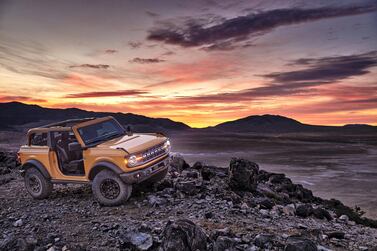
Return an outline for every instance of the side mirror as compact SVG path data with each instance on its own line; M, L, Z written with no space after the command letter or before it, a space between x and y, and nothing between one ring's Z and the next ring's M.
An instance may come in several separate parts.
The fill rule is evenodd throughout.
M80 144L81 143L75 142L70 143L68 145L68 149L71 153L71 151L75 152L73 151L78 151L82 150L82 148Z
M128 136L132 136L133 134L133 133L130 126L128 125L126 128L126 133Z

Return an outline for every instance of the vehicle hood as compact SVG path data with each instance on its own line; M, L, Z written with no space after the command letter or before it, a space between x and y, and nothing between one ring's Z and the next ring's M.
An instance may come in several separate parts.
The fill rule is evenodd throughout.
M116 149L122 149L126 151L131 154L143 151L161 143L168 139L167 138L159 134L134 134L131 136L125 135L105 142L98 145L96 146L98 147L102 147Z

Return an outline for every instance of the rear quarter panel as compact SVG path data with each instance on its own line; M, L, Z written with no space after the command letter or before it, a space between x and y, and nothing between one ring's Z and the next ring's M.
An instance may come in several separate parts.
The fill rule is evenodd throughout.
M48 146L22 146L20 149L19 153L20 159L22 164L24 164L29 160L36 160L42 163L49 173L51 174L51 169L49 157L49 152L50 150Z

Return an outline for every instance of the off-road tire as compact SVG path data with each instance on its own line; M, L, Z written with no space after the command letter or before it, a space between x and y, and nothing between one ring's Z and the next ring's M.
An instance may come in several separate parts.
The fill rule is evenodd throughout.
M33 198L38 199L44 199L48 197L51 193L53 189L53 185L48 179L43 176L39 170L33 167L29 167L25 172L24 180L26 189Z
M132 191L132 185L127 184L123 182L119 176L113 172L109 170L103 170L96 175L93 180L92 185L92 190L95 197L99 203L105 206L114 206L119 205L123 203L128 200L131 195Z

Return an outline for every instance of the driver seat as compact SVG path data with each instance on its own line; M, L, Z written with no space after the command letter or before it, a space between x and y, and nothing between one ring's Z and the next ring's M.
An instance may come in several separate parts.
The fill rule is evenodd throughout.
M69 147L68 148L69 141L69 137L68 133L62 133L61 139L58 141L56 146L59 162L60 160L60 165L64 174L84 174L83 161L83 159L73 159L75 154L70 154Z

